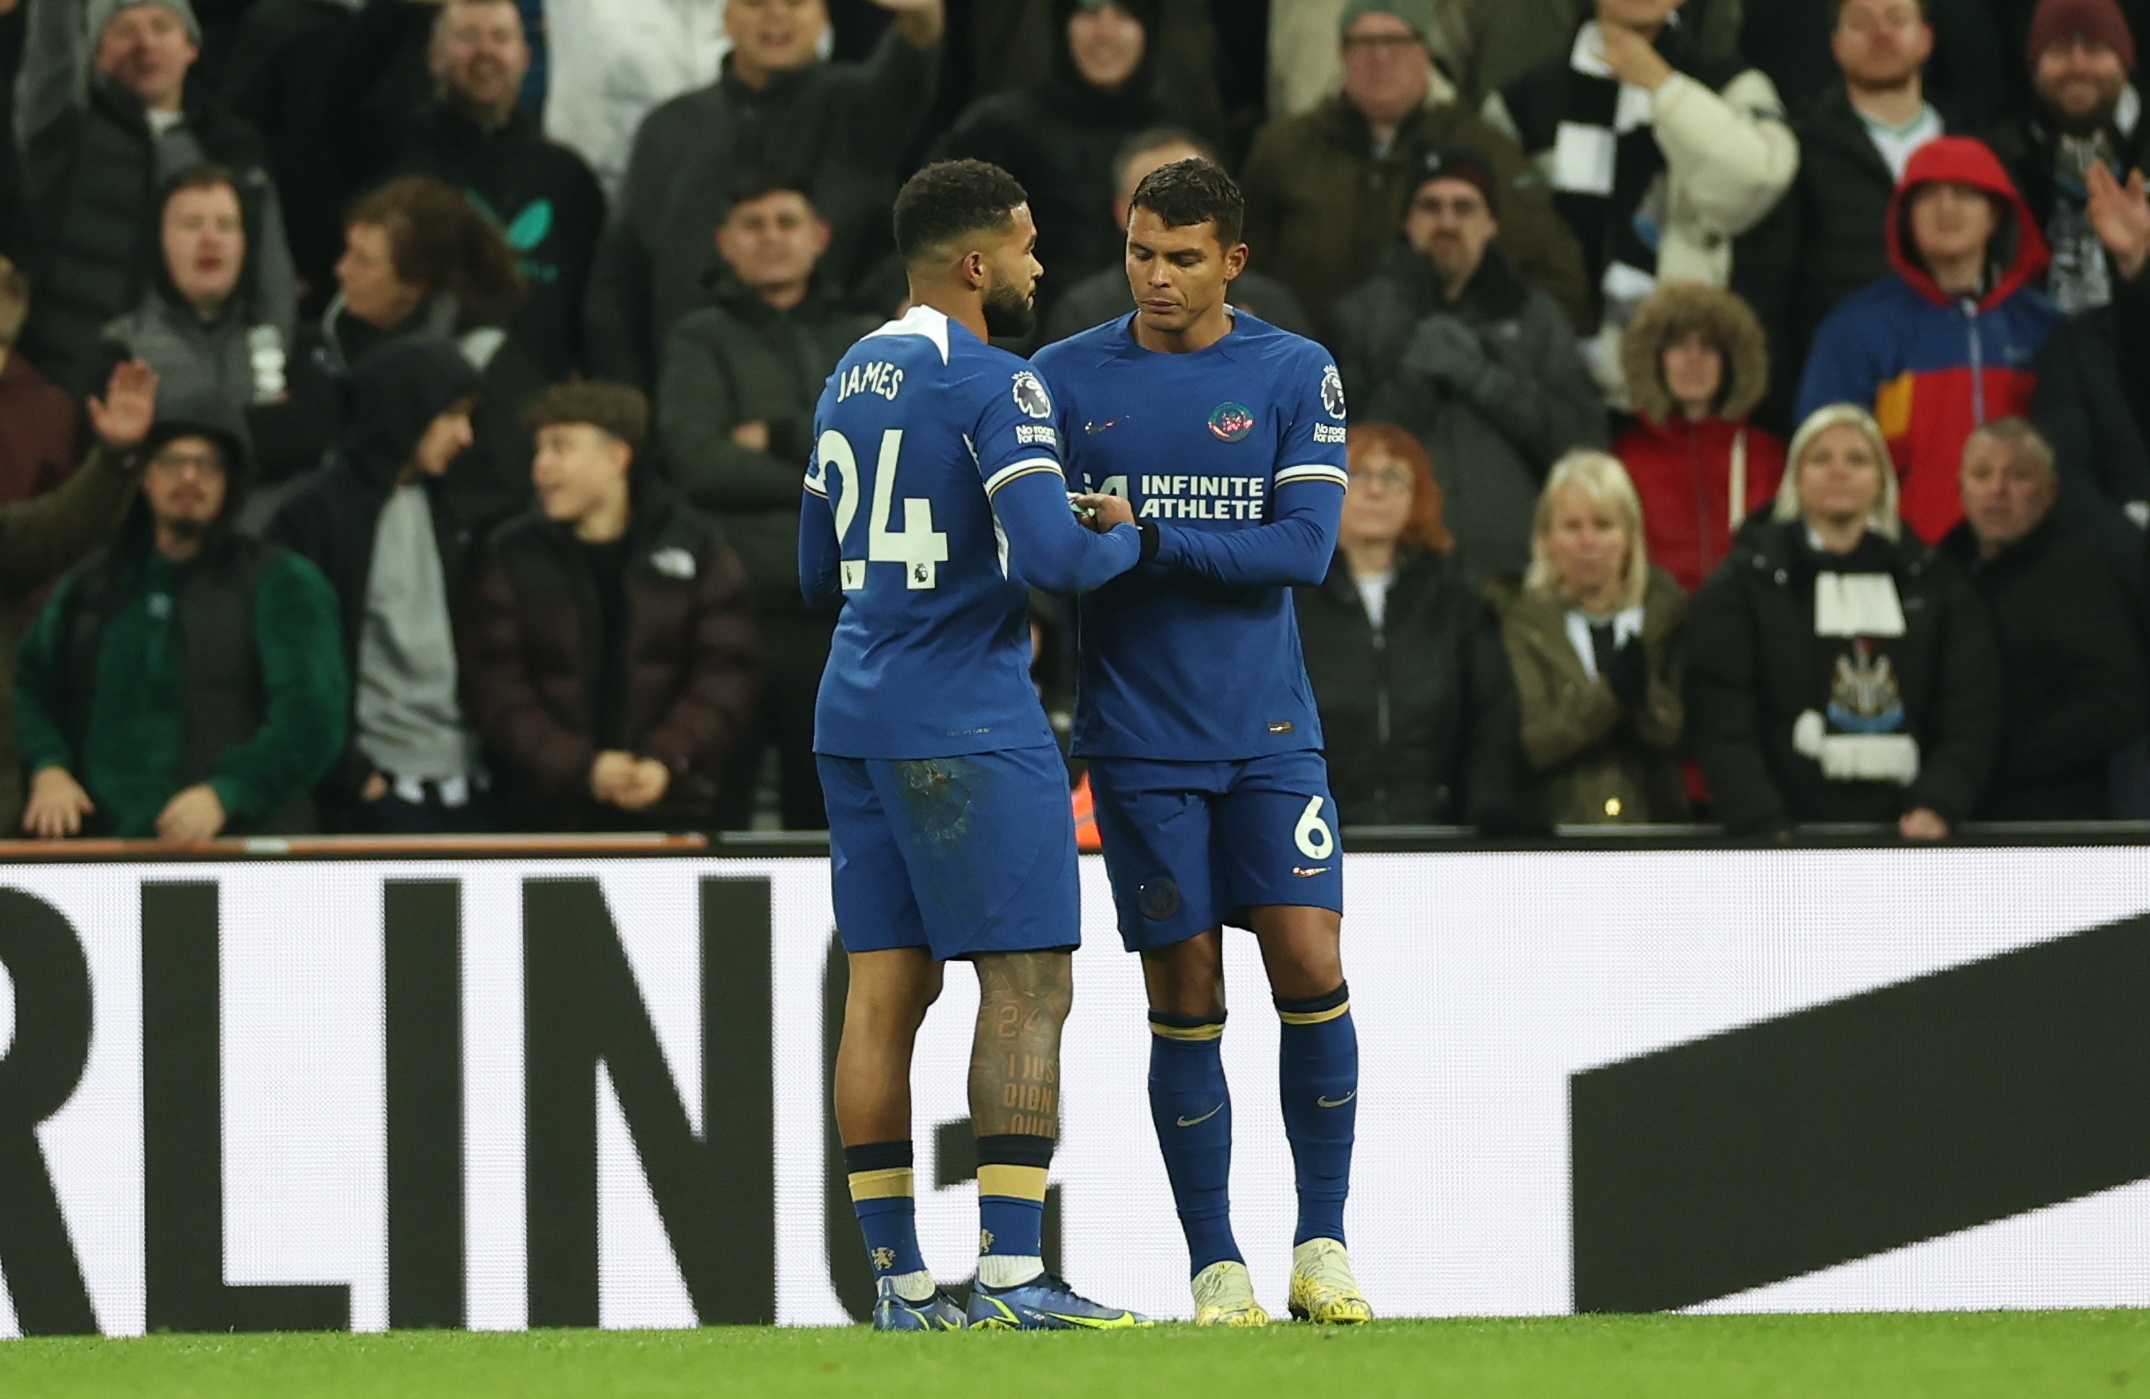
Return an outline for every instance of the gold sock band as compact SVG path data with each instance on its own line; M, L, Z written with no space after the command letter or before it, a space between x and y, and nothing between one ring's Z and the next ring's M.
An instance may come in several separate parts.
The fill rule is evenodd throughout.
M1047 1169L1040 1167L999 1164L979 1166L977 1178L980 1194L1008 1198L1044 1201L1047 1191Z
M1279 1012L1280 1019L1283 1024L1301 1026L1323 1023L1341 1017L1349 1011L1350 1005L1348 1000L1337 1006L1319 1011L1307 1012Z
M908 1166L887 1169L850 1173L848 1179L851 1200L859 1201L909 1196L914 1195L913 1169Z
M1170 1040L1196 1042L1220 1039L1224 1031L1224 1022L1214 1022L1191 1026L1167 1025L1152 1019L1149 1023L1151 1031L1156 1036Z

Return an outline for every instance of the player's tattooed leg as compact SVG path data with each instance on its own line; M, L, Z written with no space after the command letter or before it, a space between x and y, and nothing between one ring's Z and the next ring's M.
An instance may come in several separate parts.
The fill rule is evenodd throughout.
M1052 1138L1057 1137L1059 1054L1062 1028L1072 1003L1072 960L1067 950L983 955L974 960L981 993L969 1082L974 1129L979 1136L1014 1134Z

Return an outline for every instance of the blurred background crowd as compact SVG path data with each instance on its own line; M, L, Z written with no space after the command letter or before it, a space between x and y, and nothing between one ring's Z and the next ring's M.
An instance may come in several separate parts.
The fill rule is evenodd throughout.
M41 836L823 827L811 747L813 697L835 619L796 588L797 504L816 397L841 352L903 301L888 212L902 179L934 158L991 159L1026 185L1040 230L1039 329L1018 354L1128 312L1121 243L1133 189L1151 169L1196 155L1223 163L1244 186L1251 262L1232 303L1330 347L1351 402L1350 485L1334 566L1296 599L1341 817L1349 825L1465 825L1499 837L1580 825L1714 821L1741 838L1836 822L1932 840L1967 822L2150 817L2150 209L2136 47L2150 0L0 0L0 827ZM1065 721L1072 638L1059 603L1039 597L1033 625L1041 697Z

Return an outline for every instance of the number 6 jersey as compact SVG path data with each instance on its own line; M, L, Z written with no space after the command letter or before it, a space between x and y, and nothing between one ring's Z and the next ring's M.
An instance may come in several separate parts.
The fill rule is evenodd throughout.
M1185 354L1152 353L1135 342L1131 314L1040 350L1036 364L1055 386L1068 466L1086 488L1127 497L1139 519L1156 522L1160 541L1153 564L1082 599L1074 752L1085 757L1193 762L1241 760L1323 746L1319 722L1299 643L1291 585L1321 582L1331 564L1345 487L1345 405L1338 373L1321 346L1237 311L1231 332L1205 349Z
M857 341L831 375L815 409L815 451L807 470L800 536L800 582L808 599L844 602L817 699L815 751L837 757L918 759L990 752L1054 741L1030 678L1029 587L1068 594L1097 586L1137 564L1143 536L1128 525L1099 536L1079 524L1068 507L1052 396L1027 362L989 345L938 311L920 306Z

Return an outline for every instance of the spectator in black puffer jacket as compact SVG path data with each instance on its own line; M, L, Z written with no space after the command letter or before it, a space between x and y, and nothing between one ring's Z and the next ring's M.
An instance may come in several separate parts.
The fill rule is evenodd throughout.
M94 385L96 347L105 324L137 303L148 283L160 189L176 173L208 161L235 171L256 238L261 313L290 340L297 298L280 210L260 135L187 77L199 53L199 27L187 0L93 0L88 18L95 44L85 103L61 111L29 134L26 157L24 266L41 290L22 345L49 375L79 394Z
M1961 482L1966 518L1941 545L1967 571L1990 609L1999 649L2004 703L2001 748L1995 773L1975 813L1986 820L2104 820L2113 816L2111 776L2113 755L2143 734L2150 717L2150 674L2146 669L2139 611L2129 577L2080 523L2054 510L2058 487L2053 450L2036 428L2020 418L2003 418L1975 430L1965 447Z
M1513 680L1492 608L1446 561L1451 542L1441 520L1441 494L1422 448L1410 433L1391 424L1353 425L1349 449L1350 474L1337 555L1323 584L1294 588L1306 666L1319 706L1331 783L1341 820L1350 825L1467 824L1492 833L1512 833L1529 825L1522 813L1525 784Z
M1878 424L1854 404L1817 409L1796 433L1772 521L1749 530L1691 602L1686 697L1688 739L1726 828L1735 835L1776 834L1802 822L1890 823L1907 840L1942 839L1971 814L1992 771L2001 740L2002 684L1999 659L1985 607L1956 564L1904 529L1897 508L1896 478Z

